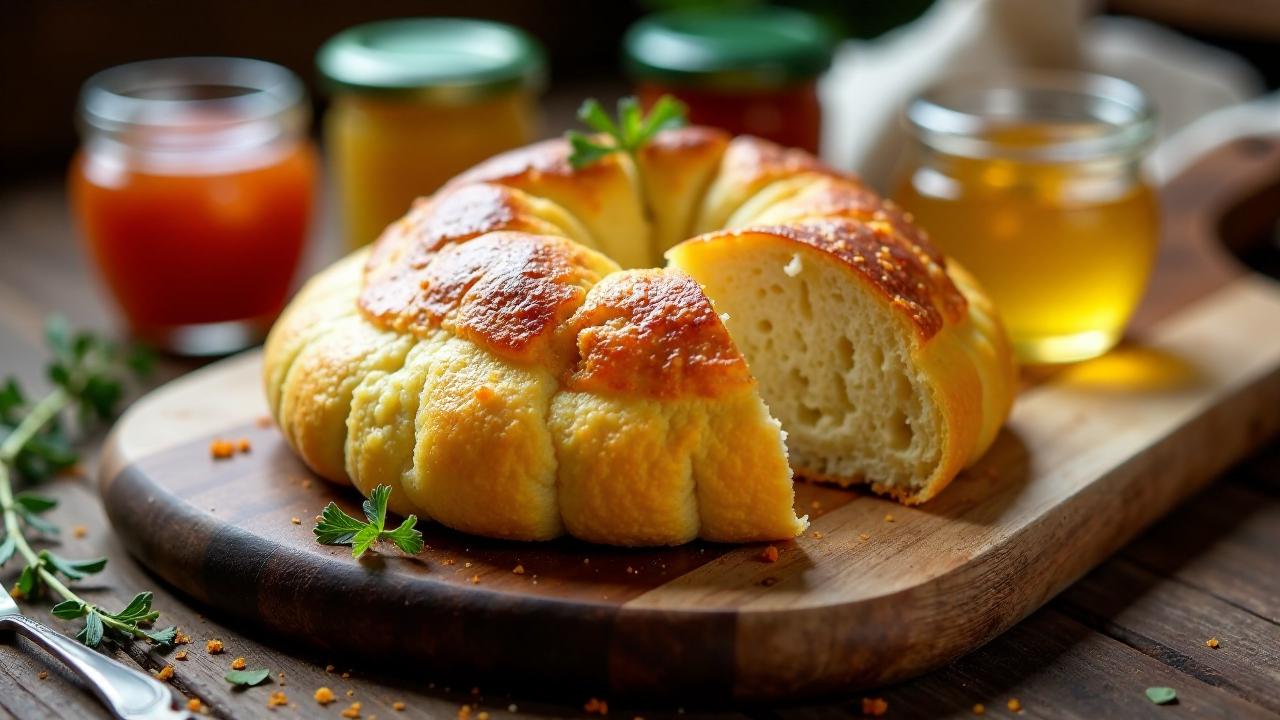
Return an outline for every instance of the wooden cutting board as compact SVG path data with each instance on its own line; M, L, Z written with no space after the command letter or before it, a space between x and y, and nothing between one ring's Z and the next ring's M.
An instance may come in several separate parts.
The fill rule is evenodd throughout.
M398 659L419 680L486 674L500 683L583 688L617 696L764 699L847 691L919 674L980 646L1035 609L1280 427L1280 287L1229 259L1216 237L1238 245L1273 228L1280 205L1280 144L1252 139L1221 148L1166 189L1166 239L1155 280L1131 341L1102 359L1031 377L994 449L937 499L915 509L861 493L798 483L798 509L812 518L810 534L781 546L778 562L763 562L760 545L737 547L697 542L678 548L639 551L595 546L571 540L529 544L479 539L426 523L427 550L415 558L374 554L355 562L346 549L318 546L310 535L314 517L331 499L357 514L359 495L316 479L295 459L265 418L258 352L232 358L173 382L136 403L114 429L102 465L102 492L110 519L133 555L159 576L199 601L283 635L348 658L355 651ZM210 458L211 440L248 438L253 449L226 461Z

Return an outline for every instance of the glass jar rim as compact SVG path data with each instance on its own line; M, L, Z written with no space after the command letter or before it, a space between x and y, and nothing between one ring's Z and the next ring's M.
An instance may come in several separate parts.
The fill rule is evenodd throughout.
M1148 96L1135 84L1114 77L1086 72L1036 70L1028 71L956 75L934 85L908 103L903 118L922 143L935 150L952 155L978 159L999 158L1046 163L1077 162L1113 157L1138 157L1153 137L1156 111ZM1050 129L1033 142L1017 143L992 138L995 133L1029 125Z
M198 116L205 125L229 126L268 120L300 109L306 99L305 89L296 74L279 65L256 59L231 57L195 56L146 60L119 65L96 73L83 84L79 100L79 117L88 128L109 133L119 133L134 128L175 128L187 125ZM199 87L241 91L234 94L211 97L173 97L179 90Z

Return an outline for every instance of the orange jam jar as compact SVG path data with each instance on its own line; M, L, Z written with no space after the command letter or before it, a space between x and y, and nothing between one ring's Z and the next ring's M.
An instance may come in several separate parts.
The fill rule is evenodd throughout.
M306 93L295 75L280 66L256 60L233 58L175 58L122 65L95 75L84 84L77 113L83 144L71 164L68 181L72 204L92 258L135 337L171 352L194 355L223 354L260 342L284 304L307 237L319 162L306 135L310 114Z
M749 134L818 153L821 133L822 115L817 90L817 79L831 65L835 37L815 17L790 8L766 7L715 10L702 8L674 10L650 15L633 24L624 37L624 60L642 105L648 107L668 93L687 105L691 123L719 127L735 134Z
M318 70L333 96L324 120L326 145L341 197L346 241L352 249L374 241L383 229L406 212L415 198L431 194L454 175L495 154L533 141L537 124L536 99L545 77L545 58L539 45L523 31L500 23L456 18L419 18L382 21L353 27L328 40L317 55Z
M1118 342L1145 289L1155 258L1158 236L1157 196L1142 176L1140 162L1152 136L1154 117L1150 102L1136 86L1114 78L1076 73L1032 73L1004 77L956 79L928 91L908 105L905 117L917 140L909 167L896 187L895 196L944 251L977 276L998 306L1020 360L1027 363L1071 362L1101 355Z

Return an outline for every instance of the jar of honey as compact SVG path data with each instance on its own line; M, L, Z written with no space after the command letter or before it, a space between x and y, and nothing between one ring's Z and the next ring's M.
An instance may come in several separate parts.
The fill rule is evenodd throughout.
M374 241L386 226L406 213L415 198L431 194L453 176L491 155L529 143L537 131L536 96L544 81L545 65L543 50L529 35L511 26L486 21L452 18L417 18L374 22L349 29L328 40L317 55L318 70L333 96L324 121L326 144L341 197L346 240L351 249Z
M1020 359L1028 364L1076 361L1100 355L1117 343L1144 291L1154 263L1158 236L1158 209L1155 194L1142 175L1140 163L1154 131L1153 107L1138 87L1118 79L1089 74L1041 72L995 77L972 77L948 81L911 101L904 115L917 140L909 166L897 186L895 196L944 251L975 274L996 302Z
M674 10L650 15L633 24L624 37L624 62L645 108L667 93L687 104L691 123L721 127L735 134L749 134L816 153L819 145L822 119L816 84L818 78L831 64L835 38L816 18L797 10L769 6L715 10L702 8Z
M189 355L223 354L260 342L284 304L306 240L316 183L317 157L307 135L310 113L306 92L295 75L276 64L241 58L177 58L140 62L112 68L90 78L83 87L77 114L83 142L70 167L69 186L73 206L94 262L135 336L162 349Z

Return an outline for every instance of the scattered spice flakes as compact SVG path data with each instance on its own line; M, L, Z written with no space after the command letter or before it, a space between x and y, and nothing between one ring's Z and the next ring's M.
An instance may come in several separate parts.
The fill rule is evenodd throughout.
M361 702L353 702L345 709L340 714L343 718L356 719L361 717Z
M295 516L291 518L291 523L295 525L301 525L301 519Z
M224 643L219 639L211 639L206 642L206 652L212 655L221 654L224 650Z
M1220 642L1216 636L1214 636L1205 641L1206 646L1212 649L1216 649L1220 647Z
M521 575L525 574L525 569L522 564L518 564L512 569L513 574Z
M188 699L186 706L189 712L202 712L204 707L201 700L195 697Z
M1016 698L1012 698L1008 700L1007 705L1008 710L1016 713L1021 712L1023 708L1021 702Z
M172 678L174 674L174 669L172 665L166 665L155 673L155 678L162 682L166 682Z
M230 440L215 439L210 443L209 448L211 457L216 460L229 459L235 454L235 446Z
M885 522L891 523L895 522L895 518L891 513L887 513L884 517Z
M50 674L46 671L40 671L37 675L39 680L47 680Z
M976 703L971 710L974 715L983 715L985 712L985 706L981 703Z
M348 698L354 697L355 693L356 692L352 689L348 689L345 693Z
M779 553L777 547L773 545L769 545L760 553L759 558L762 561L768 563L775 563L779 558Z
M586 713L591 714L608 715L608 705L606 701L593 697L585 703L583 708Z
M399 712L403 712L407 707L406 703L402 701L396 701L392 703L392 710Z
M188 658L188 654L186 650L180 650L175 653L174 659L180 661L186 661Z
M862 698L861 703L862 714L866 716L875 717L881 717L888 711L888 702L882 698Z
M72 528L72 534L74 538L78 539L82 539L86 537L88 532L87 527L83 525L77 525Z
M246 666L246 661L244 657L236 657L230 664L231 669L236 670L244 670Z
M289 701L287 695L282 691L274 691L269 696L266 703L267 707L271 708L288 705Z
M336 698L332 690L326 686L320 687L314 692L313 697L315 701L323 706L332 703Z
M818 531L814 531L811 536L815 539L823 539L824 535L822 532Z
M450 559L446 559L442 561L441 561L443 565L450 566L454 565L457 561L451 558Z

